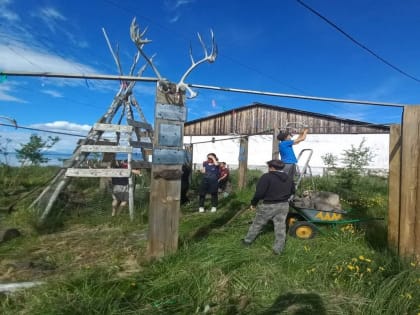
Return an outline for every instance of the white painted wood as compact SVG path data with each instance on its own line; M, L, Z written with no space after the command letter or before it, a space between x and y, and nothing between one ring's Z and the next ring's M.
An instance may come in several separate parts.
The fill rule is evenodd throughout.
M130 133L133 131L133 127L131 126L124 125L108 124L96 123L93 129L97 131L117 132L125 132Z
M82 145L81 147L81 151L84 152L98 152L117 153L132 153L132 147L124 146L111 146L93 145Z
M68 168L66 172L65 176L70 177L130 177L131 173L131 170L127 169L88 169L72 168Z
M127 119L127 123L131 126L136 127L143 129L145 129L149 131L153 130L152 126L149 123L137 121L129 119Z

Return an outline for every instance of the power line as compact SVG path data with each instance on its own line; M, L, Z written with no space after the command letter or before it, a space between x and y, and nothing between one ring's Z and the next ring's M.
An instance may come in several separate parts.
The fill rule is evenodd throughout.
M55 134L56 134L79 137L84 138L87 136L85 135L70 133L62 132L47 130L43 129L35 128L20 126L19 125L17 126L10 124L8 124L0 123L0 126L12 127L16 129L20 129L27 130L43 132Z
M241 62L234 58L220 52L218 52L218 56L223 57L231 62L260 75L260 76L265 77L269 79L286 87L302 93L306 93L303 90L298 88L262 71L258 69L247 64ZM190 41L190 38L186 36L182 33L176 31L172 28L166 27L153 19L147 16L139 14L135 14L144 19L149 21L163 30L163 31L168 32L171 34L175 34L181 38L186 41ZM128 8L123 6L118 2L111 0L102 0L105 2L119 9L127 12L131 15L133 14L133 10L138 8L132 5Z
M241 93L280 97L302 99L318 101L325 101L343 103L348 103L368 105L372 105L396 107L404 107L404 104L372 101L356 100L320 97L281 93L260 91L254 90L233 88L214 86L195 84L187 84L188 86L197 88ZM8 75L20 76L47 77L55 77L79 79L83 78L86 79L95 79L99 78L105 80L145 81L150 82L155 82L159 81L158 78L148 77L127 76L123 76L91 74L68 74L62 73L40 72L9 71L8 71L0 72L0 74Z
M420 83L420 79L410 74L398 67L393 64L382 57L357 40L341 28L311 7L302 1L300 0L296 0L298 3L317 16L341 33L351 41L372 55L383 63L395 70L401 74L419 83Z
M382 102L371 101L357 100L345 99L331 98L310 96L291 94L280 93L272 92L268 92L253 90L242 89L222 87L204 85L194 84L186 84L190 87L200 88L204 89L226 91L231 92L235 92L249 94L255 94L268 96L283 97L288 98L303 99L317 101L325 101L341 103L348 103L366 105L388 106L391 107L399 107L401 108L405 106L403 104Z

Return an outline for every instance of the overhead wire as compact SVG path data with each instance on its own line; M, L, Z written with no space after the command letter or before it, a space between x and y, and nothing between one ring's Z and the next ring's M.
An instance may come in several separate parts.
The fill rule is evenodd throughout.
M371 49L366 46L349 34L336 24L311 7L301 0L296 0L299 4L320 18L335 29L342 34L352 42L366 51L385 64L401 74L419 83L420 83L420 79L414 76L403 70L389 61L382 57Z
M218 52L218 56L222 56L225 58L238 65L254 72L275 82L285 86L296 91L306 93L303 90L293 86L274 77L262 71L239 61L234 58L220 52ZM171 34L175 34L184 40L189 42L190 40L188 37L172 28L165 27L165 26L157 22L153 19L147 16L138 14L137 15L151 22L166 32L168 32ZM111 0L102 0L105 2L112 5L117 8L127 12L127 13L132 14L134 9L138 8L131 6L131 9L127 9L126 7L122 6L120 2L116 2Z

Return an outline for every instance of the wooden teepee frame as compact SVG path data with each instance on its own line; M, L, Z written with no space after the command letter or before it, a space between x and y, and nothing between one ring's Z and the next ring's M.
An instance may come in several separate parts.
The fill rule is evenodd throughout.
M133 189L133 182L131 171L134 162L136 168L151 168L148 158L152 149L153 130L151 125L147 122L142 110L133 93L136 81L121 81L120 87L107 111L101 116L97 122L90 130L87 136L79 142L73 153L72 157L66 162L65 168L62 168L38 197L31 206L41 210L40 222L45 221L61 191L68 185L72 177L125 177L129 179L129 207L130 215L132 219L134 214ZM83 168L83 163L91 153L113 154L122 153L127 153L128 169L99 168ZM147 63L138 71L137 76L141 77L147 66L151 65L160 80L161 78L153 64L152 59L147 57L142 50L143 46L150 41L145 41L136 45L139 49L135 56L128 75L132 77L142 54ZM120 74L123 75L121 64L118 56L111 47L105 30L102 30ZM132 161L133 148L140 148L143 161ZM116 142L105 141L104 136L108 133L115 133ZM117 123L113 125L113 120L120 111L120 116ZM134 120L134 110L138 113L139 120ZM121 124L124 117L126 118L126 125ZM133 132L136 138L135 142L131 139ZM137 27L134 19L131 28Z

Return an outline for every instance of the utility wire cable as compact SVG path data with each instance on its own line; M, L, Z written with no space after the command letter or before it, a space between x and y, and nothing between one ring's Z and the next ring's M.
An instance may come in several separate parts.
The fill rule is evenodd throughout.
M341 28L331 21L314 9L305 3L301 0L296 0L298 3L317 16L341 33L351 41L372 55L383 63L390 67L401 74L419 83L420 83L420 79L410 74L398 67L393 64L382 57L357 40Z
M16 126L11 124L8 124L0 123L0 126L12 127L16 129L20 129L27 130L43 132L55 134L58 134L70 136L81 137L83 138L87 136L87 135L76 134L72 133L62 132L48 130L36 128L27 127L19 126L20 125Z

